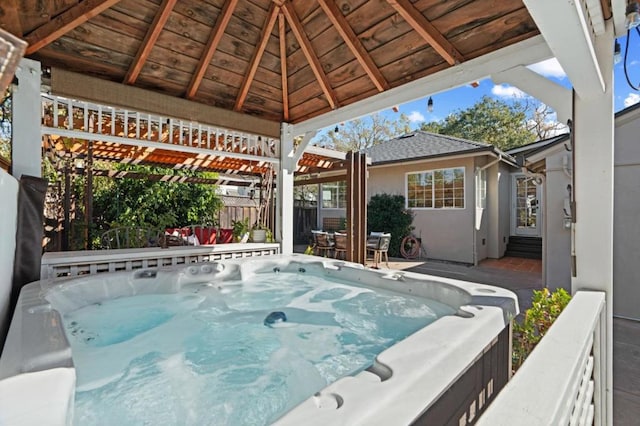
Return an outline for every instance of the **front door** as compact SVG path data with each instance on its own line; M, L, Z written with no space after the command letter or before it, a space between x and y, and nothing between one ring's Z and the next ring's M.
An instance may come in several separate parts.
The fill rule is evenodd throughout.
M539 237L541 225L541 189L542 183L540 179L522 174L512 174L512 194L511 198L512 202L511 217L511 235Z

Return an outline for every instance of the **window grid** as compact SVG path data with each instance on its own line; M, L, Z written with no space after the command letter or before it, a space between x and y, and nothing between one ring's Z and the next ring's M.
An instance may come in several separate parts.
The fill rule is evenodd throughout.
M338 182L332 183L322 184L322 208L346 208L346 182Z
M445 209L464 208L464 168L448 168L407 174L407 193L406 195L408 208L428 208Z

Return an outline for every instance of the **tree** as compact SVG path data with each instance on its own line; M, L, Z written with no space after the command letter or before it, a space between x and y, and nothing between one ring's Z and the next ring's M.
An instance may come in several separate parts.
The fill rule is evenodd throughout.
M94 193L94 220L99 228L106 228L112 225L154 227L158 228L191 224L212 223L216 221L218 211L222 206L222 202L216 191L216 185L150 181L142 179L115 179L96 177ZM147 166L138 166L116 165L117 170L130 170L143 173L172 174L207 177L213 177L190 171L178 171Z
M338 150L346 152L355 151L360 151L364 149L393 138L410 131L410 122L408 118L405 114L401 114L397 120L391 120L378 113L363 119L356 119L348 122L341 126L337 126L338 132L330 131L323 135L320 139L319 145L323 145L330 146Z
M489 143L503 150L527 144L536 140L536 136L527 126L527 108L523 103L517 102L510 104L503 101L484 96L481 100L467 109L455 112L440 122L426 123L421 126L422 130L459 137L474 141Z
M395 195L383 193L372 196L367 207L367 227L369 232L387 232L391 233L391 240L388 252L390 256L400 256L400 245L403 238L412 232L413 212L405 208L405 197L401 195Z
M567 126L557 121L555 113L550 107L541 102L532 98L526 101L526 109L528 112L529 118L526 123L526 127L535 135L537 140L541 140L546 139L567 131Z

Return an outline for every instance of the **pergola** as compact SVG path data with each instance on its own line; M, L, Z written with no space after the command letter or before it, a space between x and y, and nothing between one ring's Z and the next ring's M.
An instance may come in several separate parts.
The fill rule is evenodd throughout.
M278 238L284 253L292 253L292 229L294 172L303 164L312 137L319 129L491 76L495 83L511 83L554 108L562 121L572 120L575 164L573 194L573 290L590 289L607 293L606 349L606 409L600 414L605 424L611 420L613 150L613 86L612 67L614 38L624 34L626 0L369 0L205 0L64 0L53 2L7 0L0 7L0 25L28 42L27 57L17 75L19 89L15 94L13 173L39 175L40 138L51 133L41 121L41 66L51 67L50 91L52 96L121 108L140 113L179 120L196 125L218 127L247 134L247 140L274 140L278 157L213 146L197 147L210 155L246 164L267 160L277 169ZM526 66L555 56L571 80L573 90L568 90L529 70ZM171 151L197 152L171 139ZM300 136L303 140L296 145L293 138ZM357 190L366 194L366 184ZM179 136L186 128L179 124Z

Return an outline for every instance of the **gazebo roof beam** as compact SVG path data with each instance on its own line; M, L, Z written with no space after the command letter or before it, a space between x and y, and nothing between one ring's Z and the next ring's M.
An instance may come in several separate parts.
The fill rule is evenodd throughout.
M230 0L225 2L223 7L210 34L208 41L187 89L186 98L191 99L194 97L201 83L205 73L221 40L227 26L232 16L238 0Z
M265 50L272 32L278 13L278 8L273 2L271 4L267 19L263 28L258 45L254 52L247 74L244 79L238 96L235 103L234 110L239 111L241 110L248 93Z
M386 0L421 37L431 45L431 47L451 65L463 62L464 57L437 29L409 0Z
M33 54L43 47L51 43L90 19L100 14L105 10L118 3L121 0L86 0L79 3L28 34L25 39L29 44L26 51L26 55Z
M331 86L329 81L315 52L314 51L310 41L307 36L302 25L294 11L290 2L285 2L281 8L284 13L295 36L298 41L303 52L312 70L326 97L331 109L336 109L339 105L337 97Z
M132 62L130 67L124 79L125 84L133 84L136 80L150 53L155 44L175 5L178 0L163 0L145 36L135 57Z
M391 106L409 102L479 80L498 72L520 65L528 65L548 59L554 56L542 36L535 36L528 39L473 59L466 61L461 64L421 78L335 110L299 123L292 125L292 131L295 136L301 135L309 131L323 128L380 111Z
M18 4L18 0L3 0L4 5L0 5L0 15L5 16L4 24L2 28L14 35L20 38L23 38L23 33L20 19L19 15Z
M283 107L283 121L288 122L289 120L288 84L287 65L286 43L285 34L286 34L285 27L285 18L280 9L278 17L279 45L281 72L282 95Z
M318 2L344 41L372 81L380 92L390 89L389 84L378 68L369 54L362 44L344 16L337 7L333 0L318 0Z

